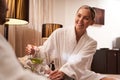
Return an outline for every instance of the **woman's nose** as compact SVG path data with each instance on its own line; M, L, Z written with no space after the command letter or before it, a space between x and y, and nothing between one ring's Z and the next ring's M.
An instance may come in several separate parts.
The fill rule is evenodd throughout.
M79 19L79 22L83 22L83 18L81 16Z

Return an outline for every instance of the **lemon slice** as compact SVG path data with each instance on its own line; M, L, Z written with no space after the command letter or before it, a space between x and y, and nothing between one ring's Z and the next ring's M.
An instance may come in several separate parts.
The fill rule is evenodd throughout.
M37 64L42 64L43 60L44 59L36 58L31 58L30 61L31 59L32 63Z

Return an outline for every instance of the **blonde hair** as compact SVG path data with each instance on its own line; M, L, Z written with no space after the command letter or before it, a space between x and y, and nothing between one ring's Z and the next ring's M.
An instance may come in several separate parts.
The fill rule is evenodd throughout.
M80 7L77 11L77 14L79 10L82 9L89 9L91 13L91 17L93 21L95 17L95 12L94 8L87 5L84 5Z

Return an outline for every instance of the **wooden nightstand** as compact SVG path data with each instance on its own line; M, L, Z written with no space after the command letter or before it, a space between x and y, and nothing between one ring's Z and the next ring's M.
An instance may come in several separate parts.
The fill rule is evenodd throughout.
M97 50L93 58L92 67L91 65L91 70L92 70L98 73L109 74L120 74L120 51L119 50L115 50L103 49L99 49L101 50Z

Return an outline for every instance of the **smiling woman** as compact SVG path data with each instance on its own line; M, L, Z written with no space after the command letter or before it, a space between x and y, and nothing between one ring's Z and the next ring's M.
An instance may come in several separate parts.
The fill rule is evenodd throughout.
M70 78L70 79L67 78L67 80L74 79L76 80L80 80L80 79L84 80L88 79L89 80L94 80L94 79L98 80L103 77L104 77L89 70L91 64L92 58L96 50L96 48L97 42L90 37L88 35L86 29L91 25L94 23L95 12L94 11L91 7L87 5L82 5L78 10L75 16L75 25L71 28L60 28L55 30L48 38L44 43L43 45L39 46L39 53L35 54L36 49L34 48L37 45L30 45L34 47L32 47L27 46L26 49L26 53L34 55L34 54L38 57L40 57L36 55L41 55L45 56L46 59L49 58L49 62L54 61L54 65L57 67L55 68L60 70L58 70L50 71L49 78L52 80L57 80L66 79L66 76ZM72 58L76 59L74 61L70 61L74 59ZM66 57L64 56L67 55Z

